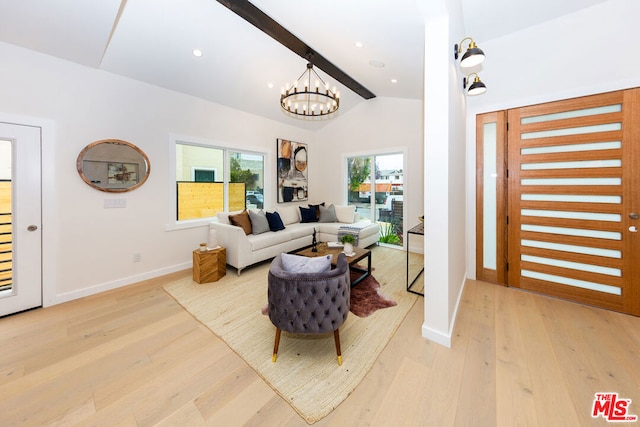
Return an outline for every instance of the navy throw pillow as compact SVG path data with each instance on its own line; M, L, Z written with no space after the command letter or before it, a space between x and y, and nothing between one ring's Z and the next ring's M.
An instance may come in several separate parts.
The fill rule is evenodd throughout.
M305 223L316 222L318 221L315 208L305 208L301 206L298 208L300 209L301 217L301 223Z
M266 212L266 216L269 226L270 230L275 232L276 231L283 230L286 228L285 227L280 216L278 212L272 212L274 213Z
M319 207L321 206L325 206L325 202L323 202L319 204L308 204L309 208L311 208L315 209L316 214L316 218L320 219L320 211Z

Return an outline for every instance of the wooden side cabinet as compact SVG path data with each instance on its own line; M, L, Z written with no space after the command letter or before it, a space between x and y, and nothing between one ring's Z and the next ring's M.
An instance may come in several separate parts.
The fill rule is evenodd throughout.
M193 280L199 284L217 281L226 274L226 249L223 247L218 248L205 251L201 251L197 249L193 251Z

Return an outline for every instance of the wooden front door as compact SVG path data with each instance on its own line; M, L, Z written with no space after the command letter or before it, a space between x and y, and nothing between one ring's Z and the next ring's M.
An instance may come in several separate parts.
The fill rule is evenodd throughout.
M613 310L640 315L640 283L638 266L640 262L640 236L635 230L640 227L639 132L640 89L627 90L515 109L508 112L508 285Z

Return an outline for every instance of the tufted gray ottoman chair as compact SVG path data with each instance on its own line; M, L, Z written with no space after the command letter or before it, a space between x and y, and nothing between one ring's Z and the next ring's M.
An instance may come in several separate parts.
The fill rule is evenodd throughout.
M339 328L345 321L349 312L350 302L350 280L348 264L345 255L341 253L338 257L336 268L322 273L311 273L289 272L284 270L280 254L272 261L268 276L268 312L270 320L276 327L276 334L272 362L276 361L280 338L282 330L292 333L325 333L333 331L339 365L343 364L340 347Z

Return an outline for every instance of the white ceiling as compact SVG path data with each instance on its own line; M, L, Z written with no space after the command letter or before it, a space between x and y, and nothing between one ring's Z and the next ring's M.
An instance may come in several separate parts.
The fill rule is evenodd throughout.
M294 125L303 125L302 121L290 118L280 111L279 100L280 86L297 78L305 68L306 61L285 48L214 0L0 0L0 40L91 67L111 72ZM379 97L422 99L422 90L424 7L427 0L253 0L252 3ZM461 0L466 31L482 46L482 42L608 0ZM338 84L341 95L341 115L365 99ZM194 48L202 49L204 55L198 59L191 54ZM385 63L381 69L368 64L371 60ZM363 48L354 47L356 40L365 44Z

